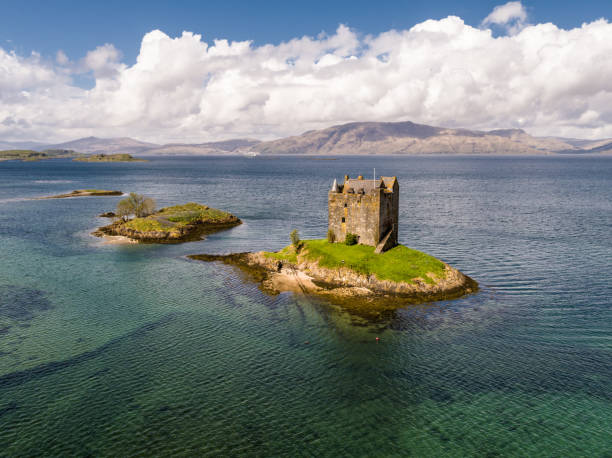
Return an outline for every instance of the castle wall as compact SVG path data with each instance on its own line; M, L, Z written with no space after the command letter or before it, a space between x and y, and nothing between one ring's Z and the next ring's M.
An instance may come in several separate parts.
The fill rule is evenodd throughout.
M385 236L389 230L393 229L393 232L390 243L394 246L398 243L398 226L397 222L399 221L399 193L397 189L394 189L394 192L384 192L381 199L379 223L379 231L381 238Z
M371 180L365 180L361 177L355 180L350 180L345 175L345 183L339 187L335 181L328 196L328 227L334 234L337 242L344 242L347 233L357 234L359 244L375 246L390 232L392 232L385 244L385 249L396 245L398 240L399 200L399 187L396 177L382 177L381 181Z
M347 233L352 233L359 236L359 243L369 245L375 246L378 242L381 236L380 229L380 212L379 210L382 190L373 190L364 194L354 193L329 193L329 227L334 233L338 242L344 241Z

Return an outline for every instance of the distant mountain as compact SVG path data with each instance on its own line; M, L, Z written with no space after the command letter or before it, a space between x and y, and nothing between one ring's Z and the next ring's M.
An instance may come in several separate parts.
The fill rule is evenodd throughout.
M322 154L333 155L356 154L540 154L581 149L559 139L534 137L519 129L510 129L486 131L480 131L464 129L453 129L417 124L410 122L384 123L376 122L356 122L308 132L301 135L260 143L252 148L262 154Z
M105 138L89 137L53 145L45 145L34 142L0 142L0 149L33 149L40 151L47 149L72 150L82 153L95 154L178 155L186 154L201 155L221 155L242 154L252 152L267 155L295 154L300 155L337 155L408 154L412 155L425 154L543 154L556 153L589 154L612 153L612 139L588 140L554 137L539 137L531 136L521 129L501 129L485 131L445 128L407 122L355 122L317 130L312 130L299 135L264 142L253 139L239 139L193 144L174 143L161 145L141 141L126 137L118 138Z
M546 138L558 140L579 148L585 150L593 149L608 143L612 142L612 139L599 139L595 140L583 139L570 138L556 137L546 137Z
M45 147L43 143L30 141L15 142L11 141L0 141L0 150L34 150L38 151L41 147Z
M106 154L125 153L139 153L160 146L156 144L144 142L126 137L110 138L87 137L63 143L44 146L42 149L68 149L77 151L83 153L102 153Z
M604 142L603 141L598 144L597 145L585 151L585 152L590 153L612 153L612 140L608 140Z
M204 143L200 144L166 144L146 151L146 154L169 154L178 155L183 154L206 155L213 155L244 152L249 150L254 146L260 143L260 140L248 139L234 139L230 140Z

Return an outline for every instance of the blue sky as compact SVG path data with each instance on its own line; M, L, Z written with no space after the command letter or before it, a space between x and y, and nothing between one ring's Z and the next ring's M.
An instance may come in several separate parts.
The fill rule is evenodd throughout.
M157 142L199 142L245 137L270 139L355 121L408 121L439 126L478 129L521 128L531 134L595 139L612 137L612 1L526 0L470 1L312 1L308 2L174 1L0 1L0 140L29 140L56 142L93 135L103 137L129 136Z
M270 43L274 44L304 35L316 36L321 30L332 34L341 22L363 34L376 34L392 29L405 29L428 19L440 19L450 15L457 15L470 25L477 26L500 1L421 1L312 0L308 1L208 1L186 0L165 1L155 0L142 1L116 0L95 1L41 0L1 0L0 5L0 46L25 56L33 51L52 57L61 48L71 60L80 58L88 51L106 43L111 43L122 52L125 63L133 63L138 53L142 36L151 30L159 29L171 36L177 36L184 30L202 34L204 40L210 42L215 38L226 38L232 40L253 40L255 45ZM612 18L612 1L529 0L523 2L532 23L552 22L563 28L573 28L602 17Z

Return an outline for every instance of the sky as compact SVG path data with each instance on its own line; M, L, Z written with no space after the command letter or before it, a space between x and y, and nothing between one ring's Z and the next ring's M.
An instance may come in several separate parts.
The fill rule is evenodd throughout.
M304 2L270 1L108 1L103 2L0 0L0 140L56 142L92 135L103 137L127 136L155 142L198 142L240 137L270 139L352 121L410 121L433 125L479 129L522 128L531 134L587 138L612 138L612 1L536 1L317 1Z

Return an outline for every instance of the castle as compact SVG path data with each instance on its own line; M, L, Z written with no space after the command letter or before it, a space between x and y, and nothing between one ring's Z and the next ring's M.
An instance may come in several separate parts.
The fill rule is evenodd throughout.
M356 235L360 244L375 246L378 254L397 245L398 241L399 187L397 177L382 177L375 179L364 179L362 175L355 179L351 179L345 174L343 185L339 185L335 179L328 195L329 229L336 241L343 242L347 234L351 233Z

